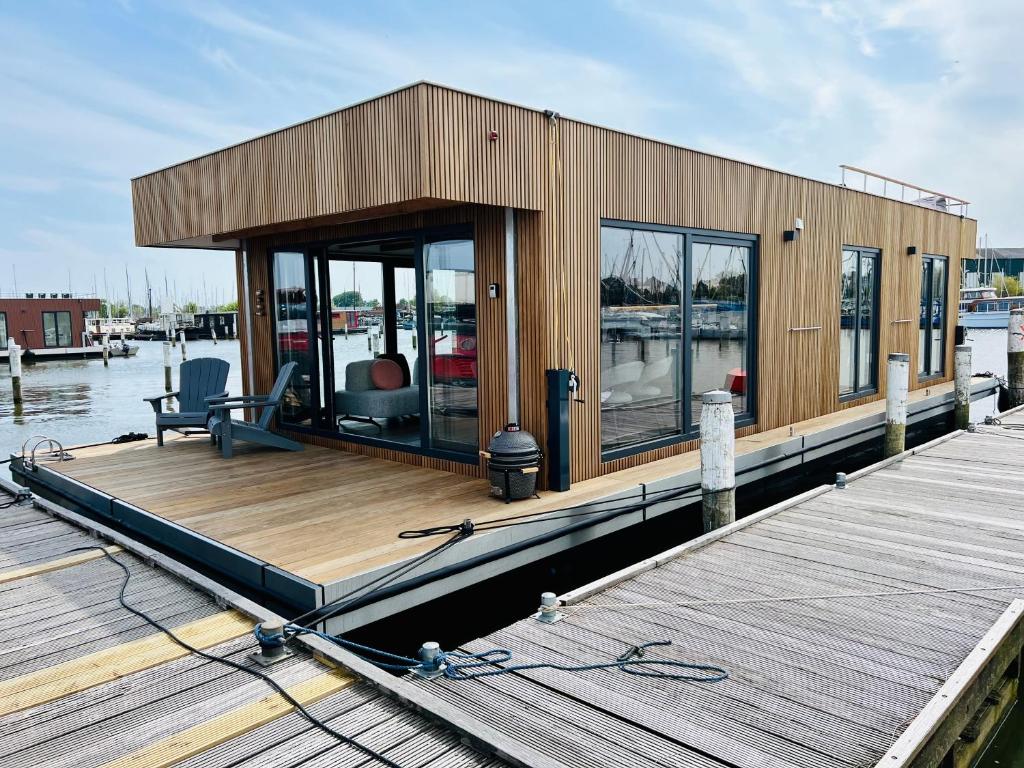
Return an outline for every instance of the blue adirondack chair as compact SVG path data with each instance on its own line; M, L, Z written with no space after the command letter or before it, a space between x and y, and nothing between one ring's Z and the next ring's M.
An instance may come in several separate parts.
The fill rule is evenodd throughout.
M157 444L163 446L163 434L164 430L205 429L212 414L206 399L213 397L225 397L229 394L225 388L230 364L224 360L213 358L198 358L182 362L179 368L179 390L143 399L153 407L156 417L156 428ZM174 396L179 404L178 412L163 412L162 407L164 399Z
M234 439L295 451L303 450L302 444L270 431L270 424L280 405L289 381L297 363L289 362L283 366L269 395L249 395L233 397L215 396L206 399L213 413L208 424L212 438L220 444L223 458L231 458ZM259 411L257 421L231 419L231 410L250 408Z

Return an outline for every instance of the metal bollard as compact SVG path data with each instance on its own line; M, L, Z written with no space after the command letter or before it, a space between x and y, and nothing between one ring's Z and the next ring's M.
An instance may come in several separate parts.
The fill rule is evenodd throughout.
M418 652L418 657L421 662L421 666L413 668L413 672L418 676L427 679L434 679L444 674L446 664L438 659L440 652L440 648L437 642L424 642Z
M563 618L564 614L557 610L558 607L556 594L552 592L544 592L541 596L541 604L534 618L543 623L551 624L556 622Z

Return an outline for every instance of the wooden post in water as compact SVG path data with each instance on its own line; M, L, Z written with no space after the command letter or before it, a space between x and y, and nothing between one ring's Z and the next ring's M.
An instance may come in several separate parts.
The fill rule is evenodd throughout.
M172 386L171 353L171 343L167 341L162 342L163 356L164 378L165 388L165 392L172 392Z
M1007 385L1010 408L1024 404L1024 308L1011 309L1008 324L1008 339L1007 346L1008 354Z
M109 366L109 356L110 352L109 335L105 333L102 338L102 356L104 367Z
M886 397L886 420L884 444L884 457L886 458L902 453L905 449L909 377L909 355L905 353L890 353L888 357Z
M186 337L185 332L183 329L180 333L180 340L182 361L187 360L186 345Z
M172 322L169 318L165 318L166 322L165 330L165 334L167 338L171 343L172 348L176 346L176 336Z
M970 422L970 386L972 365L971 360L971 347L967 345L956 345L954 356L954 376L955 396L954 415L955 429L966 430Z
M211 338L215 346L218 342L216 328L213 324L211 319Z
M7 342L7 346L9 354L9 363L12 383L13 401L16 406L22 404L22 394L21 379L22 375L21 364L21 348L12 338L8 338Z
M729 524L735 521L735 442L734 419L731 393L719 390L703 393L700 426L701 481L704 531L708 532Z

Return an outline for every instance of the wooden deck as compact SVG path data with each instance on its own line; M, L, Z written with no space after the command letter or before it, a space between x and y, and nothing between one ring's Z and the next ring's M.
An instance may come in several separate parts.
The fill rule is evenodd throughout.
M577 483L566 493L544 492L540 497L507 505L489 495L486 480L308 445L301 453L241 447L233 459L225 461L203 436L170 440L161 449L153 441L72 449L73 461L42 463L39 471L20 481L47 488L247 584L301 607L313 607L358 587L440 543L439 538L399 539L400 531L456 524L467 518L479 524L502 517L559 510L567 506L648 493L698 482L699 455L697 451ZM738 482L742 483L801 463L805 456L843 449L834 440L864 441L864 429L881 430L884 403L874 402L784 428L737 439ZM477 534L409 575L413 577L456 564L557 529L564 523L539 524ZM951 407L951 384L911 392L911 412L932 413ZM368 621L438 596L425 589L389 604ZM644 511L590 529L586 534L592 538L644 521ZM490 571L462 574L460 583L434 584L434 593L442 594L502 571L489 567ZM647 508L646 516L662 514L681 505L678 501ZM364 621L353 615L331 630L342 632ZM586 539L563 537L562 550ZM750 466L759 467L757 477L745 475ZM193 547L193 533L208 543ZM979 392L993 383L987 380L978 382ZM74 486L59 487L65 478Z
M75 527L28 506L0 510L0 612L5 618L0 645L0 767L113 768L180 766L210 768L258 764L284 767L375 764L363 754L317 730L265 682L192 655L118 604L117 595L124 574L97 551L70 563L68 549L102 543ZM505 765L461 744L459 737L388 698L370 684L301 653L270 668L270 674L317 717L402 765L446 768ZM116 557L132 571L126 598L197 646L245 664L255 644L251 634L253 620L234 609L219 608L214 598L161 569L148 567L139 557L116 547ZM0 504L11 499L0 491Z
M463 650L477 652L498 647L514 651L513 664L548 662L573 665L610 661L634 644L671 639L672 647L651 649L646 656L721 666L731 675L725 682L699 683L636 677L617 670L567 671L535 669L464 682L424 683L452 705L482 715L494 728L574 765L833 768L938 765L950 748L962 754L981 745L957 739L994 684L1015 695L1023 628L1024 574L1024 415L1018 414L997 425L934 442L919 453L854 474L847 489L823 487L562 596L564 618L551 625L529 618L468 644Z

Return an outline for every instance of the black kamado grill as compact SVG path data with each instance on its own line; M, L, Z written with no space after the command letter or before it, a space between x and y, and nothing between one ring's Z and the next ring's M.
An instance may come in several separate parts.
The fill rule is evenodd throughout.
M539 446L533 435L520 429L519 424L511 423L494 434L484 454L488 461L488 474L491 494L508 502L533 497L536 493L537 480L540 460L542 456Z

